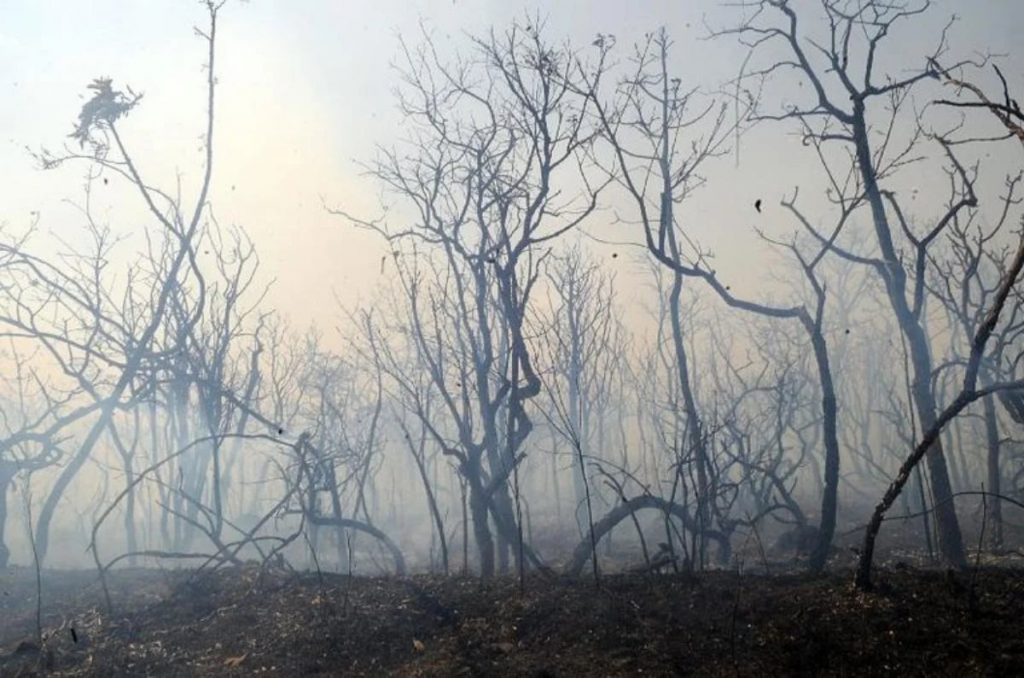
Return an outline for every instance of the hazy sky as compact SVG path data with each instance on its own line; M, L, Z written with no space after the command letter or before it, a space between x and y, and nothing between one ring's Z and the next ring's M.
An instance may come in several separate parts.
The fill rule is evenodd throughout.
M348 302L369 296L378 277L382 242L324 213L321 200L372 217L378 200L373 183L360 176L355 161L372 157L374 143L389 143L402 125L391 94L396 80L390 66L400 33L414 41L420 19L426 19L441 39L464 45L463 33L503 27L514 17L539 11L548 17L549 35L587 45L598 32L615 33L622 44L664 24L679 44L677 58L683 76L709 88L735 74L744 52L731 41L700 42L703 16L714 23L725 19L719 2L691 0L632 2L565 0L550 3L472 0L256 0L230 3L221 16L218 74L217 164L211 201L220 220L245 226L262 257L264 276L278 279L269 301L303 324L313 319L330 326L336 317L335 292ZM82 167L38 172L24 147L60 146L77 116L87 84L96 76L109 76L146 93L142 104L123 127L145 173L170 183L179 170L186 185L200 174L198 137L202 129L204 44L190 30L204 21L201 6L189 0L0 0L0 221L21 229L38 210L42 229L62 234L73 232L80 217L62 199L80 200ZM729 161L716 164L709 187L691 209L706 239L731 246L722 256L722 270L748 271L750 203L762 194L772 202L816 171L811 164L802 165L786 149L800 143L777 134L766 141L753 139L739 171ZM1024 25L1024 0L942 0L918 33L902 33L892 45L894 62L917 63L933 42L936 28L953 12L963 15L952 35L953 48L1009 53L1011 64L1024 63L1024 51L1018 46ZM99 212L117 231L130 231L138 213L114 188ZM1022 87L1022 70L1011 68L1008 75Z

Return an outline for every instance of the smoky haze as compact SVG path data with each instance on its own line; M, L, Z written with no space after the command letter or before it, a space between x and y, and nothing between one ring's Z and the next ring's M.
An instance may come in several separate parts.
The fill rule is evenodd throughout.
M922 516L879 531L885 552L925 550L934 561L960 567L982 536L994 550L1020 548L1019 503L1024 497L1022 288L1013 265L1020 244L1020 94L1024 5L1012 0L916 3L876 3L558 2L227 2L7 2L0 9L0 333L0 564L65 568L263 563L349 572L472 572L483 576L550 569L594 576L653 564L701 571L771 557L816 569L860 566L864 584L882 513Z

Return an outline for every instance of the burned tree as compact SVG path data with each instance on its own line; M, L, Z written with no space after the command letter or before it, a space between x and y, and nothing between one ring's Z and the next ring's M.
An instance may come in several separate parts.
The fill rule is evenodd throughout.
M614 276L603 272L597 262L577 245L549 259L547 275L549 309L536 324L538 362L543 362L542 377L545 387L543 414L554 432L569 443L575 468L573 479L576 523L581 535L589 534L593 538L595 490L589 476L591 464L603 460L609 435L609 423L616 397L613 389L621 384L620 375L625 366L625 328L616 313ZM586 528L580 518L580 509L586 510ZM597 574L595 547L594 574L596 580Z
M410 138L398 149L383 149L368 171L395 197L398 215L374 220L347 218L385 236L407 300L410 323L405 331L442 404L428 422L433 440L455 461L467 482L482 575L493 575L495 550L488 521L492 517L500 535L497 554L503 568L514 545L525 552L519 532L518 499L508 488L522 457L520 451L533 426L525 404L539 393L541 387L524 333L526 315L547 244L586 219L595 210L598 187L590 186L584 152L594 137L587 127L587 97L578 94L582 68L568 48L549 46L539 26L516 24L507 31L473 39L471 55L446 64L429 34L418 48L403 44L399 106L410 124ZM598 78L604 64L599 62L588 70L588 78ZM415 404L412 409L421 417L424 408Z
M998 357L1003 349L1002 338L1017 336L1019 303L1013 303L1009 325L1003 313L1011 296L1020 299L1017 287L1024 265L1024 225L1022 227L1014 253L1007 264L1004 256L995 261L1000 278L998 284L983 296L990 300L984 311L976 310L963 320L970 339L970 351L963 365L962 386L950 403L926 426L922 423L922 437L906 459L873 512L866 530L856 573L856 584L861 588L870 588L875 542L885 514L899 496L908 481L913 470L938 442L943 429L972 403L999 394L1019 394L1024 387L1024 380L1016 374L1005 375L979 387L979 380L984 369L990 342L996 338L994 353ZM972 92L980 99L980 106L993 114L1005 129L1005 138L1018 139L1024 147L1024 116L1009 95L1005 80L999 72L1003 87L1005 103L992 102L978 87L950 78L948 70L936 73ZM971 279L978 262L971 259L977 255L969 242L960 255L968 257L967 276L960 281L967 284L963 292L969 299ZM1006 208L1013 204L1013 191L1009 189L1003 202ZM944 137L941 141L947 151L954 142ZM1018 355L1009 362L1015 371L1020 362ZM979 102L963 102L964 108L979 107ZM954 161L956 172L962 176L965 170ZM957 213L952 208L948 218L952 222ZM974 247L985 244L983 234ZM947 225L941 222L935 233L940 232ZM962 309L966 316L970 308L966 303ZM1012 178L1008 186L1012 189L1016 184ZM997 224L997 230L1005 219L1005 215ZM1001 321L1005 329L997 333ZM960 247L966 245L961 238Z
M605 138L611 145L614 159L609 171L634 204L643 232L643 243L650 254L673 274L670 308L679 379L687 421L687 439L696 456L698 524L710 528L710 498L716 494L710 483L710 464L705 433L692 386L678 303L685 279L701 280L728 306L770 318L798 320L806 330L816 358L821 390L826 457L820 540L810 563L815 570L823 568L834 531L839 471L839 449L836 428L837 406L823 327L826 295L816 271L822 252L805 253L794 243L779 243L791 251L814 294L810 304L784 308L740 298L718 279L708 254L684 233L676 207L703 183L702 168L722 152L732 130L725 120L726 108L711 101L700 105L696 91L684 89L680 78L673 78L667 66L672 41L663 29L637 49L635 73L621 82L618 100L604 103L596 93L594 108Z
M927 136L915 119L908 127L910 94L921 86L942 76L939 62L946 53L946 31L942 32L932 53L924 56L908 76L896 77L881 72L885 48L893 32L916 19L931 6L928 0L913 5L906 2L822 3L820 16L781 0L762 0L748 4L755 12L738 26L718 33L736 36L750 49L756 65L742 77L757 92L776 84L794 82L807 86L801 101L781 104L779 112L767 113L755 108L754 116L757 120L792 123L817 153L830 184L829 197L841 215L831 233L821 233L792 205L807 231L829 254L868 266L885 288L888 304L908 347L913 376L912 397L917 418L924 431L935 425L938 408L931 380L934 363L923 310L929 247L955 218L977 206L971 176L962 168L951 150L936 139L956 177L951 188L953 198L943 213L922 233L915 233L901 218L902 199L893 186L902 170L919 160L920 147ZM961 531L953 503L946 457L940 440L936 439L926 459L936 501L935 512L941 550L947 562L960 568L966 565ZM868 212L873 251L861 252L841 238L864 210ZM807 18L821 16L827 27L822 37L805 27ZM759 65L757 56L777 47L786 56ZM905 266L902 251L910 251L911 266Z

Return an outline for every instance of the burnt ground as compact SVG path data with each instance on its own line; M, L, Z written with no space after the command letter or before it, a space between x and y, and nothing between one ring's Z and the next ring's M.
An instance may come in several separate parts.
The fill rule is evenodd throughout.
M401 579L272 573L261 576L255 568L194 577L189 571L121 570L110 576L113 614L108 614L93 571L47 572L44 578L44 649L35 646L35 573L29 569L0 572L0 675L401 675L464 676L675 675L907 674L950 675L1018 675L1024 672L1024 571L991 567L958 574L901 567L879 571L877 591L868 595L851 589L849 572L813 578L797 574L769 576L720 571L689 578L682 575L617 575L605 577L599 590L589 580L530 578L522 595L513 577L483 583L471 578L416 576Z

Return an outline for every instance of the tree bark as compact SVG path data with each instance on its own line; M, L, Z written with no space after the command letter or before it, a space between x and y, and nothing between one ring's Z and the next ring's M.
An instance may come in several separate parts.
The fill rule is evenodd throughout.
M1000 498L1001 488L1000 461L1000 444L996 411L993 395L989 394L983 398L987 452L987 484L986 491L992 494L988 498L988 519L990 527L988 547L993 551L1000 551L1003 547L1003 524Z

